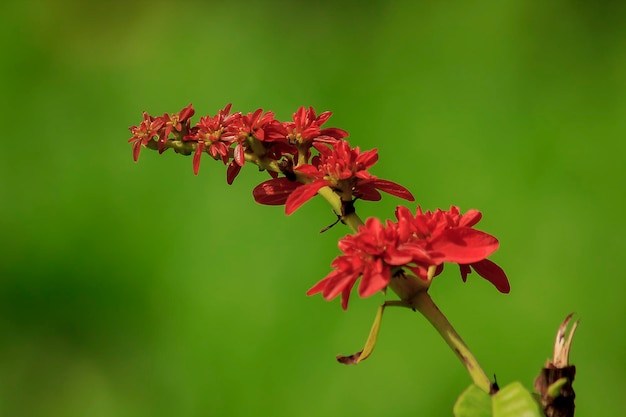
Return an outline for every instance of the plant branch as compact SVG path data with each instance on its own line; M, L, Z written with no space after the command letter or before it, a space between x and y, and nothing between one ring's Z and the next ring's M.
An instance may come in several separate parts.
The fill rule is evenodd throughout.
M395 302L391 301L387 302L381 307L371 334L366 345L366 353L361 360L368 356L374 345L383 311L385 306L401 305L409 307L422 313L435 328L465 366L475 384L484 391L489 393L491 389L491 382L465 343L433 301L427 291L436 268L430 267L428 280L425 281L411 274L407 274L401 269L395 271L389 285L401 300ZM334 211L340 215L341 222L346 224L355 234L364 223L354 210L353 201L344 201L341 196L330 187L326 186L318 190L318 194L328 201ZM255 164L262 170L266 170L282 174L278 161L253 153L246 152L245 156L246 162ZM164 144L164 148L173 148L176 152L186 155L190 155L197 149L197 143L192 141L169 140ZM296 182L307 183L312 180L296 171L295 176ZM158 150L158 143L153 140L147 143L147 148ZM298 164L304 163L303 155L299 153Z
M468 347L444 315L439 309L426 291L419 291L410 301L411 305L426 317L435 328L461 361L470 375L474 383L485 392L490 393L492 385L491 382Z

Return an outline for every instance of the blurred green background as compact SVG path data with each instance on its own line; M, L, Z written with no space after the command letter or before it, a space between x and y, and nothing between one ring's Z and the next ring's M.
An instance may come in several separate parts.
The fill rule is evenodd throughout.
M280 208L256 205L250 190L267 176L248 168L228 187L223 166L204 158L199 177L193 176L190 157L143 151L138 165L132 162L128 126L140 123L143 109L158 116L193 103L198 116L212 114L231 101L235 110L272 109L285 121L301 104L335 112L328 125L349 130L352 144L379 150L380 162L371 172L409 187L424 208L477 208L485 214L479 228L498 236L502 247L493 257L509 274L513 292L505 296L474 275L464 285L451 266L435 283L430 292L490 375L496 373L501 386L518 379L529 388L551 351L558 324L571 311L582 319L570 357L577 367L577 416L625 416L626 282L622 264L626 167L626 3L569 1L393 2L322 1L318 2L90 2L41 0L3 3L0 12L2 54L0 77L5 136L0 156L0 416L449 416L456 397L471 381L460 364L424 318L405 310L387 311L375 355L357 367L340 366L333 356L360 350L383 294L363 300L354 295L348 311L304 292L329 272L338 239L348 231L338 226L321 235L317 232L334 218L324 201L315 199L287 219ZM380 203L363 202L357 207L361 216L391 217L399 200L386 195Z

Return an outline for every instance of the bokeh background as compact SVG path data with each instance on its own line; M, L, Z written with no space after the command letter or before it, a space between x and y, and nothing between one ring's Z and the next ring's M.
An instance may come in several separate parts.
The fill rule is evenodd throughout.
M346 228L338 226L321 235L317 232L334 218L323 200L313 200L289 218L279 208L256 205L250 190L267 176L251 168L244 170L233 186L226 185L224 167L205 158L198 177L193 176L190 157L143 151L138 165L132 162L128 126L140 123L143 109L158 116L193 103L198 115L214 114L228 102L244 113L262 106L286 121L300 104L335 112L329 124L350 131L352 144L379 149L380 161L372 173L407 186L425 208L477 208L485 214L480 228L499 237L502 246L494 258L509 274L513 292L505 296L474 275L464 285L452 267L432 285L432 296L466 340L489 375L495 373L501 386L518 379L529 388L551 351L558 324L571 311L582 319L570 357L577 368L577 416L623 416L626 362L624 254L626 156L626 10L623 2L543 1L415 2L299 1L233 2L94 2L41 0L3 3L0 7L0 81L4 134L0 164L0 416L446 416L470 379L449 349L420 314L390 309L386 314L376 350L369 360L353 368L338 365L333 356L360 350L383 294L364 300L355 296L347 313L335 302L305 296L305 290L327 274ZM359 203L360 215L390 218L399 200L386 195L380 203Z

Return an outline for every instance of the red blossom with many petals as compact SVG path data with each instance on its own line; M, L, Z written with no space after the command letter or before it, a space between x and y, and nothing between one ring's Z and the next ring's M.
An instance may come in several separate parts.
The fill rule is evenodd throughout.
M510 291L509 283L503 270L495 264L486 258L496 251L499 246L498 240L493 236L472 227L482 219L482 214L477 210L468 210L465 214L461 214L458 207L453 206L447 211L440 210L423 212L419 206L414 216L407 208L399 206L396 211L396 216L398 220L398 230L401 241L407 241L406 245L426 251L438 260L436 264L442 266L445 261L459 264L463 280L465 281L472 268L480 275L489 281L501 292L506 293ZM408 267L419 277L426 279L428 264L416 260L414 267ZM439 267L436 274L441 273L442 267Z
M164 121L160 118L155 118L143 111L143 120L139 126L132 126L128 129L132 132L132 136L128 141L128 143L132 143L133 157L134 161L137 162L142 146L146 146L150 141L159 136L164 123Z
M390 181L379 179L367 172L378 160L377 149L361 152L359 147L351 148L348 142L344 140L339 140L330 147L324 145L314 146L319 152L319 156L314 157L311 164L304 164L297 166L294 170L313 180L303 185L297 184L288 193L284 193L286 208L286 214L291 214L312 197L324 186L328 186L340 194L343 201L350 201L353 197L365 200L376 201L381 199L380 191L386 192L397 197L411 201L415 200L409 190L400 185ZM274 180L270 180L262 185L267 188L269 182Z
M240 117L237 122L232 124L229 129L234 135L236 145L233 154L233 159L229 165L227 171L227 183L231 185L245 163L245 152L250 146L250 142L255 140L261 143L265 142L266 134L265 130L270 126L276 124L280 124L274 118L274 113L270 111L263 114L263 109L258 109L253 113L249 113ZM272 145L267 145L268 149ZM262 154L266 154L265 149ZM260 148L265 145L259 145Z
M228 104L224 109L220 110L216 116L208 116L202 117L198 123L193 128L191 134L184 137L183 141L193 141L198 143L193 158L193 164L194 174L197 175L199 170L200 160L202 153L206 151L215 159L221 159L225 165L229 162L229 150L235 139L233 134L228 129L229 125L233 123L240 117L240 113L230 114L231 104Z
M318 142L333 143L340 139L347 137L348 133L342 129L334 128L320 128L331 117L332 112L324 112L317 116L313 107L306 108L302 105L293 115L293 122L286 122L280 125L273 125L266 140L271 141L282 141L286 140L293 144L300 144L308 147L314 142Z
M347 309L350 293L357 280L361 277L358 293L362 297L368 297L385 288L391 279L391 267L400 266L410 262L412 258L410 253L397 248L397 234L395 229L388 220L386 228L377 218L368 218L365 224L359 228L358 235L348 235L339 241L338 246L345 253L332 261L332 266L336 269L306 293L310 295L321 292L325 298L329 300L340 294L342 295L342 308Z
M182 109L179 113L170 115L166 113L161 117L163 123L163 127L159 136L158 145L158 149L159 153L163 153L167 149L165 145L171 133L173 133L176 139L181 139L189 133L190 129L190 118L195 114L195 110L193 108L191 103L188 106Z
M460 265L463 281L472 268L501 292L508 293L510 289L507 277L502 269L486 258L498 249L499 243L495 237L471 227L480 220L481 213L472 209L462 216L457 206L447 211L423 212L419 206L414 216L406 207L398 207L396 211L397 222L387 221L384 229L379 220L368 219L355 235L350 235L340 240L339 247L344 254L336 258L331 265L336 269L308 291L308 295L320 293L328 300L342 294L342 307L346 310L351 289L360 277L359 296L366 297L386 288L392 278L391 273L393 267L407 268L422 279L428 282L428 269L432 266L437 266L437 274L441 272L444 262L452 262Z

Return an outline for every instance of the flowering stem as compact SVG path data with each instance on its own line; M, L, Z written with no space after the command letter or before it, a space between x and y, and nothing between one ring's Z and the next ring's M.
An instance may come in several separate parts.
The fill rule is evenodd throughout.
M363 222L356 213L351 213L344 216L343 215L343 220L345 224L349 226L354 232L357 232L359 227L360 226L364 224Z
M230 162L227 174L228 184L232 183L244 162L257 165L259 169L270 172L275 179L282 173L288 181L263 187L255 198L262 204L285 204L288 215L312 197L310 191L314 189L329 203L341 222L357 234L364 223L355 211L354 204L358 198L373 200L380 190L413 202L414 198L408 189L389 181L377 179L366 171L378 161L377 150L360 152L359 148L353 148L343 139L349 134L338 128L319 129L332 113L326 111L318 117L312 108L301 107L294 115L294 123L281 123L275 120L271 111L262 115L261 109L246 116L240 113L230 114L230 103L214 117L204 117L192 128L189 119L194 113L191 104L176 114L153 117L144 112L144 119L139 126L132 126L133 156L136 162L142 146L162 152L169 148L183 155L193 155L194 173L198 172L201 154L206 153L226 165ZM379 269L376 274L382 289L389 288L401 299L386 302L380 307L363 351L346 358L356 363L366 358L373 351L385 307L400 306L419 310L437 330L467 369L476 386L489 393L492 387L491 382L461 338L435 304L427 292L437 269L437 265L429 265L426 279L421 269L417 277L409 271L415 268L426 268L425 253L418 251L405 260L404 255L390 255L394 259L392 268L388 268L381 282ZM503 271L481 255L495 251L498 244L496 239L479 231L467 232L480 218L480 213L474 210L461 222L458 207L453 214L451 207L450 217L445 219L454 222L453 235L461 241L478 242L478 247L470 256L476 262L467 262L465 276L471 266L503 292L509 292L509 285ZM315 141L330 144L333 150L316 148L320 160L310 165L311 149ZM397 218L406 220L409 209L398 207ZM342 299L345 309L352 283L343 290ZM309 183L311 188L304 187L294 196L294 191L298 185L289 182ZM454 254L460 250L458 242L447 242ZM566 365L572 331L563 354ZM312 293L322 292L321 288L316 285ZM355 281L359 274L347 276ZM425 217L419 208L417 215ZM358 258L361 263L371 261ZM389 255L386 247L381 249ZM374 225L383 228L380 222ZM366 278L363 273L362 284ZM346 178L346 172L352 176Z
M456 354L468 371L475 384L486 392L490 392L491 385L490 381L467 346L446 318L434 303L427 291L429 284L410 274L400 273L396 273L389 286L400 298L400 302L419 311L426 317ZM355 211L345 212L345 203L334 190L326 186L318 190L318 194L326 199L336 213L341 216L341 219L355 234L364 223ZM259 168L276 172L281 172L277 162L269 158L260 157L253 153L245 153L246 161L256 164ZM193 142L187 142L180 140L171 140L166 143L166 147L174 148L177 152L187 155L193 153L197 144ZM305 183L310 180L296 172L296 180ZM157 149L157 144L154 140L148 143L148 147ZM371 352L367 352L363 359Z
M325 186L318 190L318 195L322 196L331 206L334 211L339 215L341 214L342 210L342 205L340 197L329 187ZM358 229L353 229L354 233Z
M491 382L466 344L434 302L427 291L429 284L414 276L409 274L400 273L391 280L390 287L401 299L400 303L408 302L408 306L414 308L424 315L435 328L465 366L474 383L485 392L490 393L491 387ZM318 191L331 205L336 212L342 212L337 209L341 207L341 198L327 186ZM354 211L342 217L343 222L355 232L363 222ZM367 350L369 343L366 343L367 354L359 360L365 359L373 351L373 346ZM431 268L429 272L429 281L434 274L435 269Z
M474 383L485 392L490 393L491 387L491 382L469 349L460 336L436 305L430 296L427 291L418 291L410 301L411 305L426 317L439 333L461 361L466 368Z
M491 382L466 344L434 302L427 291L429 285L413 275L402 273L392 279L389 287L403 300L408 300L409 306L414 308L424 315L440 334L461 361L468 371L474 383L488 394L491 388ZM341 201L338 195L327 186L317 192L324 197L331 205L336 212L341 205ZM363 222L355 212L344 215L342 219L355 233ZM431 280L434 273L434 267L429 274Z
M327 200L337 215L341 215L341 219L343 223L347 225L355 234L358 230L359 226L363 225L364 223L359 216L355 212L347 213L343 213L343 204L341 199L336 192L333 191L330 187L326 186L318 190L318 194Z

